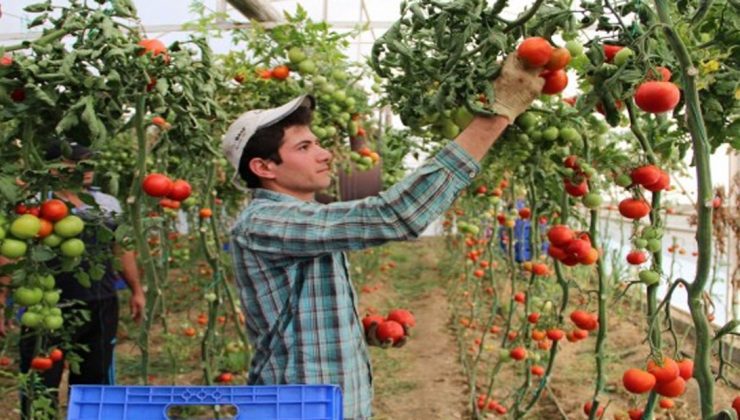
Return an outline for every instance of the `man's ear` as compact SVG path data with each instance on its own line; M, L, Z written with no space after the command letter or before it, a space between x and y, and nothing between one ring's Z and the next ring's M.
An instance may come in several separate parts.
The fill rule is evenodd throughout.
M275 179L275 175L273 170L275 163L268 159L256 158L250 159L249 166L250 170L257 176L260 178L271 179Z

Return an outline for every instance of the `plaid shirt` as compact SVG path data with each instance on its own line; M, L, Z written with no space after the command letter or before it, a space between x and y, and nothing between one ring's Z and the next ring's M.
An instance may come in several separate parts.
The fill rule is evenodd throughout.
M349 279L349 268L345 252L380 245L391 240L406 240L418 237L426 227L446 210L480 169L478 163L456 143L452 142L412 174L380 195L360 200L323 204L302 201L291 196L264 189L253 190L253 199L239 217L231 232L232 250L242 305L246 313L247 334L254 350L248 384L336 384L342 387L345 418L357 419L370 418L373 392L370 360L357 307L357 295Z

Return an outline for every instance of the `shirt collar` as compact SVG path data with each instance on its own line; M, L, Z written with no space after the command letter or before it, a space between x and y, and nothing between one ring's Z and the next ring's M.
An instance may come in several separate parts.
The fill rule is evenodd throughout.
M255 188L252 193L253 199L265 199L273 201L286 202L304 202L304 201L290 195L266 189L262 188Z

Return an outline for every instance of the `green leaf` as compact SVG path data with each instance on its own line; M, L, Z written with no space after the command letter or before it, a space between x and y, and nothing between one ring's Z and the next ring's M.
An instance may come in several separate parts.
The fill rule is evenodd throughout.
M105 274L105 267L101 264L95 264L90 267L89 272L90 277L94 281L98 281L102 279Z
M106 140L106 131L104 125L97 116L94 106L94 102L91 97L87 97L84 111L83 111L81 116L83 121L87 124L91 134L93 142Z
M56 257L55 253L50 247L41 245L42 246L35 246L31 248L31 260L37 262L42 262L49 261Z
M15 182L15 178L10 176L0 176L0 195L7 201L13 203L19 201L20 195L20 189Z
M42 3L37 3L29 5L23 8L24 11L28 13L38 13L47 11L51 11L51 2L50 0Z
M715 333L713 340L718 340L723 336L736 331L740 326L740 320L732 320L727 323Z
M71 109L65 113L64 117L60 120L55 129L56 133L60 134L79 124L79 119L75 110Z
M78 280L79 284L86 288L90 288L91 286L90 277L87 273L82 271L77 271L74 276Z

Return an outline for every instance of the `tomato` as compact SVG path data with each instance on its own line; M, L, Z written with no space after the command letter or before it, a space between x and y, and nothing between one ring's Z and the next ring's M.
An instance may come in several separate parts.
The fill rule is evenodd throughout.
M586 255L591 249L591 245L588 241L581 239L575 239L570 241L568 245L565 250L566 254L570 256L573 256L579 259Z
M33 358L30 365L32 369L43 372L51 368L53 364L53 362L50 358L37 356Z
M519 209L518 213L520 218L523 219L529 219L531 216L531 211L529 208L525 207L520 209Z
M85 224L83 220L77 216L74 215L70 215L59 221L54 225L54 232L58 235L64 238L70 238L79 235L84 229Z
M546 64L545 67L548 70L559 70L565 68L571 59L571 54L567 48L557 48L552 51L550 59Z
M681 95L679 89L674 83L665 81L648 81L639 85L635 92L634 99L637 106L644 111L650 113L662 113L672 110L679 103Z
M670 70L659 65L656 69L660 76L656 76L653 70L649 69L647 73L647 78L650 80L655 80L670 81L672 74Z
M191 185L187 181L180 179L174 181L170 190L167 197L173 200L180 201L187 199L190 195L192 190Z
M555 225L547 232L548 239L552 245L559 247L567 246L571 240L575 239L575 234L568 226L562 225Z
M563 249L552 244L551 244L548 249L548 255L549 255L553 258L561 261L567 257L566 253Z
M674 407L674 401L670 399L666 398L662 398L659 402L660 407L664 409L670 409Z
M538 321L540 317L540 314L536 312L535 312L528 315L528 322L534 324L536 324Z
M149 92L153 90L156 86L157 80L155 77L151 77L150 75L150 78L146 86L146 91Z
M628 254L626 258L628 263L632 265L639 265L647 261L647 255L644 253L638 250L633 250Z
M39 288L31 288L22 286L15 290L13 295L14 299L19 305L24 306L31 306L37 304L41 302L43 298L43 291Z
M144 49L140 51L139 50L138 55L143 55L151 53L154 57L161 55L163 55L164 60L167 64L169 61L169 57L167 53L167 48L162 42L157 39L143 39L136 44Z
M579 41L575 40L568 40L565 47L568 50L572 57L577 57L583 54L583 46Z
M587 338L589 334L590 333L586 330L580 329L575 329L572 333L574 338L578 339L576 340L581 340Z
M15 211L16 214L21 215L22 215L26 213L28 209L26 205L23 203L18 203L15 207L14 211Z
M634 52L629 48L623 48L617 52L614 57L614 64L618 66L622 66L627 63L627 62L634 54Z
M693 376L694 364L693 360L689 359L684 359L676 362L679 368L679 376L683 378L686 381L690 380Z
M637 394L642 394L651 390L656 385L656 378L651 374L643 370L634 368L630 368L624 372L622 380L624 386L629 392Z
M37 238L41 239L45 238L53 233L53 224L49 221L45 219L39 219L40 221L41 226L36 236Z
M579 257L578 262L584 265L591 265L595 263L598 259L599 257L599 253L597 249L592 247L583 255Z
M575 105L577 101L577 97L567 97L569 98L564 98L562 99L563 101L564 102L572 107L575 106Z
M11 91L10 96L10 97L12 101L17 103L22 102L26 99L26 94L25 89L21 88L16 88Z
M592 401L589 401L584 404L583 411L589 417L592 409ZM604 409L603 405L600 404L598 410L597 408L596 418L601 418L603 415Z
M264 80L270 80L272 77L272 72L268 69L262 69L257 71L259 77Z
M564 70L560 69L561 70L555 70L553 71L547 70L541 73L540 76L545 78L545 82L542 89L542 93L552 95L560 93L564 90L568 83L568 78L567 74Z
M280 65L280 66L275 67L271 72L273 78L280 80L284 80L288 78L290 73L290 71L288 67L284 65Z
M29 311L23 313L21 320L21 324L26 327L31 328L37 328L42 325L43 319L41 315L37 313Z
M644 185L649 185L654 183L660 180L661 174L662 171L657 167L653 165L646 165L637 168L632 171L630 175L632 182L637 184Z
M44 238L41 242L45 245L53 248L58 246L62 243L63 239L62 237L54 233L52 233Z
M542 263L536 263L532 265L532 273L539 276L543 276L548 274L549 270L546 264Z
M0 367L6 367L12 364L12 360L8 357L7 356L4 356L0 357Z
M523 303L522 304L526 302L526 295L522 292L517 292L514 296L514 300L519 303Z
M58 302L60 299L60 292L58 291L47 291L43 293L43 300L46 305L51 306L55 306Z
M513 359L519 361L524 360L527 356L527 350L522 347L516 347L509 352L509 356Z
M586 180L584 179L578 184L574 184L567 178L564 182L565 189L568 194L574 197L581 197L588 193L588 185Z
M54 362L58 362L62 360L63 358L63 353L60 349L56 348L49 353L49 358Z
M76 238L72 238L64 241L60 246L61 255L72 258L79 257L83 255L85 251L85 245L83 241Z
M162 117L160 116L156 116L152 118L152 124L153 124L161 128L163 128L167 125L167 121Z
M658 383L669 383L679 377L680 371L676 362L672 359L668 357L663 357L662 365L658 365L653 359L650 359L647 364L647 368L648 372L654 375ZM663 395L669 397L671 395Z
M298 64L298 69L300 73L310 74L314 74L316 71L316 65L313 60L309 59L305 59Z
M605 61L608 63L612 62L615 56L620 50L624 48L623 46L616 45L604 44L603 46L603 50L605 57Z
M602 203L602 197L597 193L592 192L585 195L582 200L584 206L590 209L595 209L599 208Z
M682 377L678 376L674 380L666 382L662 382L658 381L655 386L655 391L659 394L665 397L673 398L681 396L685 391L685 381Z
M229 372L223 372L217 377L216 381L220 383L231 383L233 379L233 374Z
M380 315L374 314L373 315L369 315L365 316L362 320L363 327L365 330L369 329L372 323L374 322L378 324L378 325L386 320Z
M546 333L548 339L552 340L553 341L560 341L565 336L565 332L563 330L559 329L548 329Z
M411 312L403 309L395 309L390 311L386 319L390 321L395 321L403 326L408 327L413 327L416 325L415 318Z
M530 370L531 373L536 376L543 376L545 372L545 369L541 366L537 365L533 365Z
M162 207L172 209L176 209L180 208L181 204L179 201L176 201L168 198L164 198L159 201L159 205Z
M598 328L598 320L595 314L590 313L582 310L574 310L570 315L571 321L579 328L583 330L590 331L594 330Z
M623 200L619 204L619 211L621 215L627 218L635 220L639 219L649 214L651 209L649 204L643 199L628 198Z
M196 331L193 327L186 327L183 331L184 335L188 337L193 337L195 336L197 332Z
M517 49L517 55L521 58L531 67L541 67L548 63L553 52L553 48L547 40L541 37L529 37L522 42Z
M245 78L243 74L237 73L233 78L235 82L236 82L240 84L245 80Z
M199 211L199 217L203 219L209 218L212 217L212 210L209 208L204 208Z
M50 199L41 204L40 217L47 220L52 222L56 222L62 219L68 215L69 211L67 206L62 200L56 199Z
M37 277L37 281L40 287L45 290L53 290L56 285L54 277L51 275L47 275L45 276L41 276Z
M735 410L737 415L740 417L740 395L733 400L732 406Z
M643 414L644 409L635 408L633 409L628 410L628 414L630 418L630 420L642 420Z
M14 61L12 56L7 55L3 55L0 59L0 68L6 68L12 66L12 65Z
M390 341L393 343L396 343L404 337L404 330L402 325L395 321L391 320L387 320L379 324L376 330L376 334L379 341L383 343Z
M306 60L307 56L306 55L300 48L296 47L292 47L288 52L288 57L289 61L293 64L298 64L303 61Z
M30 239L37 235L41 227L41 223L38 217L30 214L24 214L14 220L10 226L10 233L15 237L19 239Z
M661 171L660 175L659 180L652 184L644 185L646 189L652 192L656 192L662 190L668 190L670 187L670 176L666 171Z
M0 245L0 254L7 258L12 259L21 257L26 254L27 248L27 244L22 241L10 238L3 239L2 245Z
M654 271L650 270L641 270L638 274L640 281L649 286L658 283L660 280L660 274Z
M145 177L142 183L142 188L147 195L154 197L165 197L170 192L173 183L170 178L165 175L157 173L152 173Z

